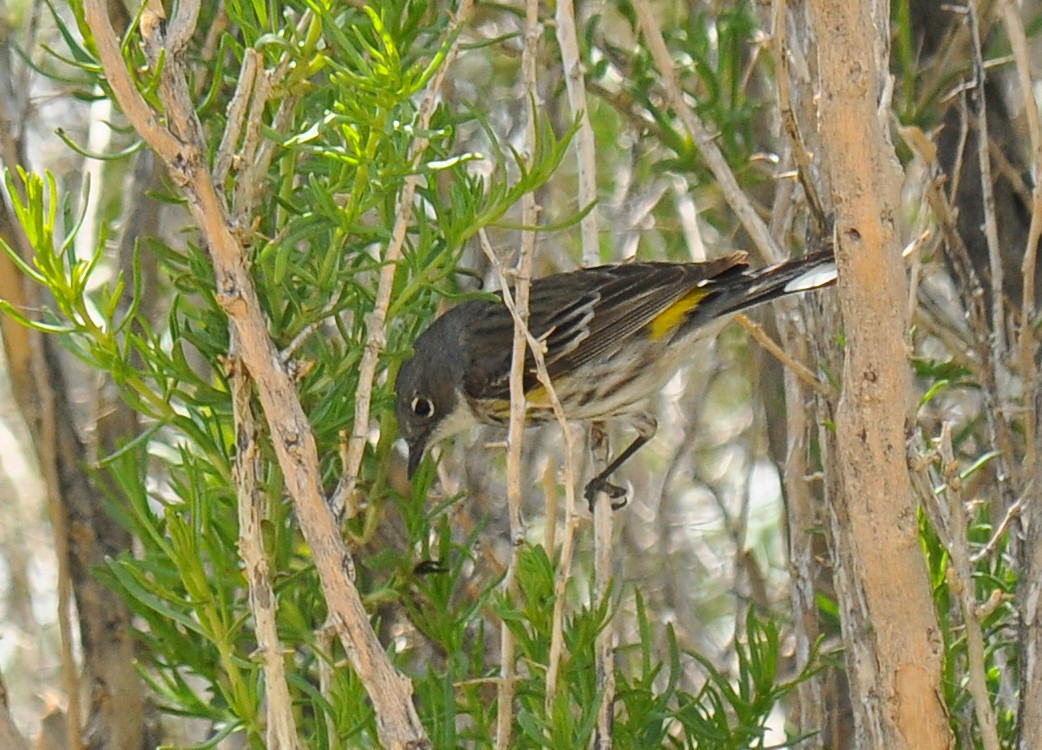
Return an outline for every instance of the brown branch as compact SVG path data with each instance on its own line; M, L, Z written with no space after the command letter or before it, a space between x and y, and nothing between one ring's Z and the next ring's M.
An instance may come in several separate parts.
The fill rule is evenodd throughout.
M163 159L175 184L180 188L209 250L216 277L216 295L239 342L242 361L252 377L269 426L276 455L296 510L300 525L318 571L331 619L351 664L373 702L380 741L392 750L430 746L412 703L411 684L395 670L372 629L360 596L350 577L354 564L323 494L316 442L292 381L272 341L244 251L230 229L227 211L201 155L206 152L181 63L176 55L166 57L158 89L169 127L160 126L160 116L148 107L130 77L102 0L87 0L86 15L108 81L117 100L133 127ZM167 44L159 20L146 14L142 18L142 35L149 58L154 61ZM170 28L185 29L192 12L186 2Z
M228 364L229 387L232 403L235 443L234 472L239 520L239 552L242 559L249 592L249 605L253 616L257 647L264 675L266 728L266 747L293 750L302 747L296 728L291 697L286 679L283 647L278 635L276 598L271 582L271 573L263 538L262 527L264 521L263 494L260 489L260 477L263 471L258 441L259 430L253 411L250 381L235 353L237 346L233 337Z
M1021 318L1018 341L1019 374L1025 396L1024 421L1024 439L1025 451L1023 476L1031 480L1038 457L1035 450L1035 437L1038 416L1028 402L1028 394L1033 393L1038 375L1035 353L1036 345L1033 329L1037 318L1035 281L1038 247L1042 234L1042 161L1042 127L1035 92L1030 55L1025 30L1016 6L1009 0L1002 2L1003 17L1011 45L1019 84L1025 103L1025 113L1031 145L1032 172L1035 176L1031 197L1031 220L1022 262L1023 286L1021 305Z
M414 171L406 179L397 203L397 218L391 233L391 239L383 259L373 309L367 318L367 337L359 368L359 382L356 390L354 419L347 446L345 474L331 501L336 513L346 512L347 517L353 517L357 512L359 500L356 495L358 476L369 435L370 407L379 355L383 349L386 333L386 319L398 260L401 254L412 217L415 193L419 182L419 174ZM457 37L428 86L420 105L415 130L420 133L427 131L447 73L458 53L460 37ZM418 134L409 147L409 162L416 168L429 143L429 138ZM469 14L473 0L463 0L446 34L450 37Z
M801 184L814 222L817 236L826 235L828 225L823 206L813 179L813 157L806 145L799 122L794 111L790 86L791 70L790 60L796 53L787 43L787 22L786 3L781 0L772 0L772 49L778 70L775 78L778 88L778 103L783 125L788 135ZM800 72L801 78L809 78L809 72L806 68L806 61L801 59Z
M761 326L751 320L744 314L734 316L739 325L763 348L794 374L797 378L817 394L830 400L834 400L839 394L826 382L821 380L802 363L789 354L764 331Z
M830 522L835 541L834 563L858 746L926 750L950 747L950 730L941 697L941 645L929 581L917 537L916 511L905 456L905 426L913 400L908 362L905 274L897 235L900 216L899 173L893 147L888 138L888 117L877 108L886 95L889 28L885 1L850 3L809 0L810 31L817 46L818 124L824 155L826 179L833 201L840 310L847 339L841 399L836 412L836 452L831 470L839 473L839 491L829 504Z
M939 453L946 490L944 502L931 493L941 512L947 515L946 526L938 530L951 557L949 572L949 586L958 599L963 617L967 649L968 685L985 750L999 750L1000 745L998 737L995 713L990 701L986 673L986 657L981 625L977 615L978 605L975 594L975 583L968 542L969 524L961 491L962 479L952 446L950 423L944 422L939 442Z
M516 582L521 547L524 542L524 525L522 515L522 445L527 405L524 392L524 384L530 284L536 247L535 231L527 230L521 232L521 246L515 274L515 307L512 311L514 322L509 380L510 406L507 443L507 490L506 494L511 550L509 562L501 587L512 602L519 602L521 593ZM522 83L521 94L526 103L525 158L530 168L537 137L538 88L536 71L540 37L542 33L537 0L526 0L525 5L525 29L521 66ZM514 713L513 706L516 690L516 638L508 624L503 621L500 625L500 678L497 683L496 748L506 750L511 746ZM522 226L535 227L538 221L538 208L534 193L528 192L522 197ZM508 286L502 263L493 251L486 233L482 231L479 239L483 250L496 270L504 291Z
M999 242L994 189L989 149L990 141L985 90L985 74L976 6L976 1L966 5L972 46L977 106L976 116L978 157L980 173L981 193L984 215L983 229L987 244L990 268L992 314L991 351L995 370L999 371L1005 361L1007 333L1005 323L1003 283L1003 269ZM998 392L1000 403L997 417L1004 418L1008 411L1004 393L1007 389L1000 387Z
M580 126L576 136L578 194L580 207L592 206L597 199L597 177L595 140L590 118L576 26L574 3L570 0L558 0L555 14L557 42L560 50L572 118L579 118ZM597 635L595 643L596 683L600 698L594 748L611 748L615 695L614 646L615 629L611 620ZM611 594L613 569L612 564L613 510L611 500L606 493L599 493L593 505L594 521L594 565L595 569L594 606L599 607ZM600 261L598 225L596 211L591 209L580 222L583 265L597 265ZM607 465L607 454L594 465L598 473ZM547 706L552 704L548 695Z
M752 202L740 186L733 172L711 134L687 102L677 80L676 72L661 30L648 0L634 0L633 6L649 49L659 71L670 105L676 112L698 149L701 157L713 175L728 204L735 213L762 258L769 263L780 262L785 256L761 218Z
M543 343L535 338L525 325L524 331L527 344L533 356L538 381L546 391L547 398L556 419L562 430L565 447L565 457L564 461L566 504L565 526L555 584L554 610L552 616L549 662L547 669L545 706L548 713L553 705L564 647L563 628L566 586L570 575L575 543L575 534L578 524L575 501L575 482L576 474L574 464L575 447L574 438L561 403L546 368ZM517 310L510 290L506 285L505 275L501 277L504 304L517 321ZM490 245L485 241L482 248L494 258Z

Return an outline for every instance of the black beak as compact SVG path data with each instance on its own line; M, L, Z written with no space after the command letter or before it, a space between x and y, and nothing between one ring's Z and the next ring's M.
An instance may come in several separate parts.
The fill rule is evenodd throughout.
M408 454L407 477L411 480L418 469L424 455L427 442L427 437L421 437L414 441L407 441Z

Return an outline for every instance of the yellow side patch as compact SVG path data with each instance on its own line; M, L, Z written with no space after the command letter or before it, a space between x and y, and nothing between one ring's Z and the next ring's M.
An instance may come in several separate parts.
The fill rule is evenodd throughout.
M551 408L551 403L547 392L544 386L540 384L532 388L529 392L525 394L526 400L531 408Z
M696 308L701 301L709 292L703 289L694 288L669 306L655 317L649 324L650 335L653 341L659 341L672 334L684 320L688 314Z

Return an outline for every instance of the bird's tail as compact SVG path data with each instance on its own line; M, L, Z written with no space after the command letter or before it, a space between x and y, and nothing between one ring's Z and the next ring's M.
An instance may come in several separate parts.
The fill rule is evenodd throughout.
M713 311L714 316L721 316L741 311L789 294L799 293L827 286L836 281L836 268L834 254L830 250L810 254L720 280L719 286L714 289L713 301L717 302Z

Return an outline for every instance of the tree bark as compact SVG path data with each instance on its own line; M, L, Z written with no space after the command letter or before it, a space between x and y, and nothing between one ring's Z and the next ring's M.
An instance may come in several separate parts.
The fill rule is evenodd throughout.
M839 272L839 298L846 339L843 392L836 414L836 463L827 469L839 472L838 493L832 498L830 517L834 544L833 557L849 679L852 690L857 747L925 750L950 747L952 741L941 696L941 643L926 568L918 542L916 506L906 463L906 422L912 402L910 371L908 365L906 283L897 233L899 214L899 168L885 127L890 103L882 100L888 69L888 3L856 3L810 0L807 7L817 44L818 132L823 148L823 177L829 189L823 193L833 216Z

